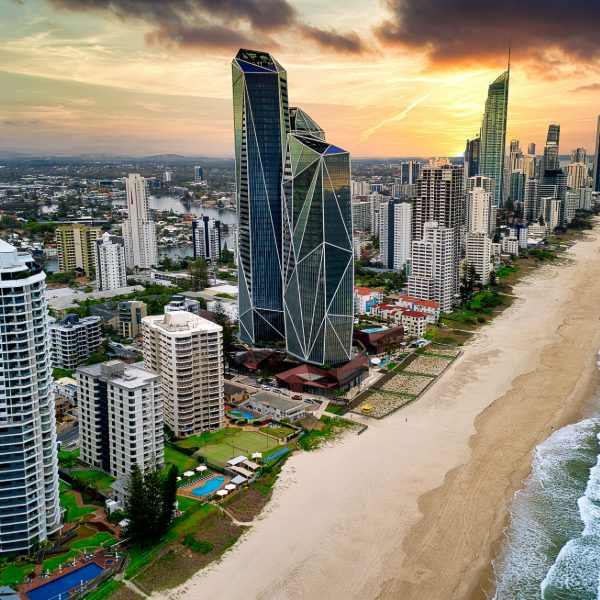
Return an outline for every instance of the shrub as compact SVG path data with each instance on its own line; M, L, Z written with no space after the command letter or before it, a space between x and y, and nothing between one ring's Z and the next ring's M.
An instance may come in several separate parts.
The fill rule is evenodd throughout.
M193 535L189 534L183 538L183 544L188 547L195 552L203 554L208 554L213 550L214 546L211 542L204 540L196 540Z

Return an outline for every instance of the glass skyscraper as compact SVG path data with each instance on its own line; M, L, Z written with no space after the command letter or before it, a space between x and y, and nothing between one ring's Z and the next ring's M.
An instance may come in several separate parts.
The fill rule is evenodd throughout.
M303 361L320 365L341 363L351 359L353 316L353 254L350 167L349 153L324 141L323 130L303 111L292 109L294 132L288 134L283 185L283 254L284 306L287 351Z
M600 192L600 116L598 116L597 128L596 132L595 145L595 155L594 159L593 180L592 187L594 191Z
M503 188L507 115L509 84L509 71L507 70L498 77L489 87L481 129L480 142L481 146L480 153L480 174L488 177L494 181L493 200L495 206L502 207L504 190Z
M284 325L281 268L281 229L282 225L281 188L286 137L290 127L287 91L287 77L284 68L266 52L241 49L232 63L238 232L238 258L240 338L249 344L273 343L284 339Z
M21 253L7 242L0 240L0 358L2 366L0 373L0 556L27 552L34 544L43 542L60 527L61 513L59 502L56 432L49 347L48 314L45 296L45 274L28 254Z

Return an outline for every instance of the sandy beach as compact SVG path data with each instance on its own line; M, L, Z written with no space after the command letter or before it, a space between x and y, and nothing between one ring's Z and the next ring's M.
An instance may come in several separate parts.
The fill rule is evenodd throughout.
M600 234L597 229L568 251L570 265L542 267L514 288L518 301L477 334L454 365L417 402L381 421L369 420L369 429L363 435L346 437L342 442L313 453L298 453L285 464L272 501L248 534L217 564L199 573L184 586L152 598L253 599L358 598L439 600L484 598L492 573L490 565L507 521L507 503L530 470L531 450L555 428L578 419L591 392L600 382L595 360L600 343Z

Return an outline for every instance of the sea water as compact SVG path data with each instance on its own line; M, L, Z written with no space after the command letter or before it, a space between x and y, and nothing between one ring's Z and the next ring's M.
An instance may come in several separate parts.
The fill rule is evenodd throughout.
M494 563L496 582L495 600L600 600L600 417L586 419L558 430L535 449L531 474L520 491L516 493L510 508L510 524L500 556ZM600 414L600 402L595 398L595 415Z

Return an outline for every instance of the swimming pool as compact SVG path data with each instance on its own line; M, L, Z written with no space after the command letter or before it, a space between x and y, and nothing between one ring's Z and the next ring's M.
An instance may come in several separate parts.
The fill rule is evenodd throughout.
M208 481L204 484L191 490L191 494L194 496L205 496L210 494L214 492L224 484L225 478L222 476L218 476Z
M254 415L250 413L240 409L236 409L229 411L235 416L244 418L248 420L253 420L257 418L256 415Z
M372 327L374 328L363 329L362 332L367 333L375 333L383 331L385 331L386 328L382 327Z
M95 563L90 563L61 577L32 590L26 593L28 600L48 600L60 597L64 600L68 597L67 591L78 586L83 582L84 583L93 579L99 575L105 570Z

